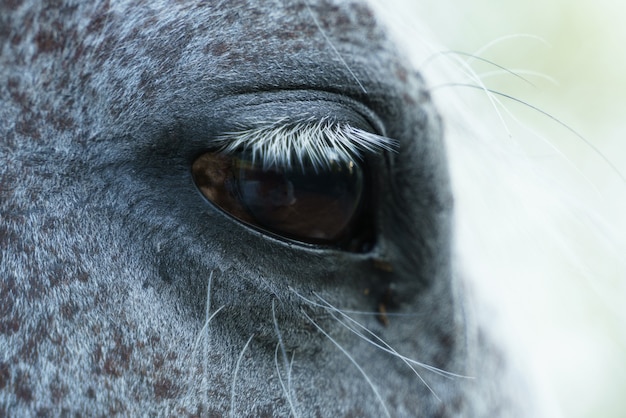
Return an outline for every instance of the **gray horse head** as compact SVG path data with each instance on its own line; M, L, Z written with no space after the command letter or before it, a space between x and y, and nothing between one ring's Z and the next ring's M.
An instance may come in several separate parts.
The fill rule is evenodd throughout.
M506 360L465 308L469 297L462 276L451 267L452 202L439 117L422 78L399 53L369 8L359 2L319 1L57 1L3 1L0 11L0 416L116 415L215 416L502 416L523 411L508 376Z

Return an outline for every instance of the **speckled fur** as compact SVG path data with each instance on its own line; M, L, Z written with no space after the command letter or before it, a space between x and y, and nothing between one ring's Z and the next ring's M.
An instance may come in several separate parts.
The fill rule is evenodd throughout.
M0 416L262 416L380 417L516 416L524 414L517 390L507 384L506 362L464 309L465 285L452 271L450 253L452 205L439 121L420 76L408 67L366 5L351 1L145 1L1 0L0 13ZM263 119L321 120L330 116L345 123L361 124L398 141L398 150L371 157L370 165L378 184L375 206L378 238L376 247L365 255L296 244L266 236L235 222L208 204L196 190L189 171L194 157L211 145L210 138ZM400 359L347 330L323 303L348 311L375 312L382 299L391 311L385 327L374 314L349 314L402 355L465 377L443 377L416 366L427 385ZM377 388L381 401L360 371L315 325L319 325L354 358ZM205 316L220 310L208 324Z

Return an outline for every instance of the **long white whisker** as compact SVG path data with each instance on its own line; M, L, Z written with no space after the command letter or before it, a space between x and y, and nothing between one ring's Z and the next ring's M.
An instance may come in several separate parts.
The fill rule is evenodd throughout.
M546 81L555 86L559 86L559 82L554 78L544 73L536 71L525 69L508 69L510 70L503 71L499 70L482 72L478 75L481 80L497 76L505 75L509 75L511 71L521 76L528 76L545 80Z
M210 316L205 322L202 329L201 329L197 338L194 344L194 353L198 348L201 340L203 336L203 334L206 334L210 323L219 312L225 308L224 304L214 311Z
M346 324L344 325L358 335L378 348L408 362L437 374L443 377L452 378L461 378L472 379L473 377L458 374L441 369L415 360L400 354L382 339L359 322L347 315L342 311L332 305L315 292L314 291L315 296L319 298L326 305L327 309L339 314L348 321L364 331L369 335L381 343L379 344L375 343L359 332ZM340 319L333 315L340 323L344 323Z
M278 379L283 392L285 395L290 405L291 413L294 417L298 417L297 413L294 408L294 406L291 401L291 397L289 392L288 385L286 385L282 377L281 368L279 364L278 356L280 345L278 342L276 345L274 357L274 361ZM290 370L288 372L288 381L289 377Z
M332 317L345 327L358 336L376 347L402 360L411 364L425 369L443 377L450 378L455 378L474 379L474 377L459 374L447 371L418 361L405 356L396 351L395 349L366 327L347 314L353 312L340 310L328 302L315 292L313 293L325 304L321 304L311 300L300 294L292 288L289 289L296 294L296 295L312 306L321 308L329 312ZM338 313L345 319L364 331L369 335L380 342L379 344L369 339L359 331L347 324L342 319L337 317L334 313ZM419 377L423 381L422 377L419 374L413 367L407 364ZM378 315L378 313L370 313L373 315Z
M606 156L602 154L598 148L593 145L585 138L571 127L564 123L554 116L547 112L527 102L504 93L485 88L482 83L479 85L464 83L448 83L448 84L431 87L430 92L445 87L464 87L473 88L485 92L490 96L498 96L506 98L523 105L551 119L572 133L592 149L592 151L607 163L612 170L626 183L626 177ZM547 139L542 135L529 128L525 125L499 100L494 100L489 99L493 104L497 103L511 119L529 131L533 135L538 138L581 175L589 186L601 196L602 193L588 176L584 174L580 168L551 141Z
M287 374L288 382L288 386L290 393L296 393L294 392L293 392L292 381L292 377L293 365L295 357L295 352L292 352L292 355L291 360L289 363L288 376Z
M478 55L473 54L460 51L445 51L441 53L443 55L448 54L452 54L467 57L466 63L472 61L470 60L475 60L483 62L495 67L505 73L513 76L533 86L535 85L525 78L518 72L503 66L495 62L482 57ZM474 80L473 76L471 79Z
M458 65L462 73L468 78L476 83L483 90L493 109L498 119L502 125L508 137L511 138L512 134L502 114L501 114L499 105L504 108L495 95L491 94L490 90L486 86L482 81L478 75L469 64L469 60L465 61L458 58L458 54L445 56L451 57L451 60ZM478 54L472 54L472 56L478 57ZM433 91L435 89L430 88L429 91Z
M342 325L360 338L364 341L383 351L388 353L398 358L404 362L413 372L438 401L442 401L436 393L415 368L407 358L399 354L394 350L390 348L388 349L370 340L364 335L344 322L333 313L330 315L338 322ZM419 363L417 364L421 367L425 366ZM390 345L385 344L387 348Z
M327 306L314 301L304 296L291 287L289 287L290 292L291 291L304 301L312 306L318 307L323 309L327 309ZM369 316L378 316L381 314L378 312L367 311L349 310L341 310L342 313ZM386 315L390 317L415 317L422 316L422 314L410 313L399 313L387 312Z
M339 309L332 307L328 307L334 311L330 313L332 317L353 333L361 338L365 341L379 349L398 358L407 364L427 387L429 386L418 372L414 369L413 365L417 366L438 375L449 379L456 378L464 378L471 379L472 377L458 374L444 370L410 358L401 354L378 336L357 321L347 315L343 314ZM373 341L366 336L368 335L378 341L379 343ZM342 318L336 317L335 312L340 314ZM366 335L357 329L365 330ZM352 325L345 323L344 320L349 321Z
M534 40L538 41L543 44L550 49L551 46L545 39L539 36L530 34L522 33L517 34L513 34L502 36L491 41L486 44L479 49L474 53L469 55L474 58L483 55L485 51L498 44L500 44L511 39L521 39L525 38Z
M192 362L195 362L196 354L201 352L199 349L202 338L206 338L206 342L203 347L202 365L203 371L202 381L203 387L208 387L206 371L209 370L208 357L209 357L208 352L210 347L209 332L209 326L211 322L220 311L225 307L224 305L220 307L212 314L210 314L211 297L211 287L213 274L212 270L207 283L207 299L205 313L205 320L203 326L200 331L199 331L191 351L191 358ZM193 373L193 368L190 368L190 373ZM209 404L206 398L207 405ZM189 380L193 382L193 379Z
M446 84L446 87L462 87L478 89L489 92L492 95L496 95L520 104L529 108L541 114L550 119L571 133L581 141L609 166L614 173L626 184L626 176L607 156L602 153L598 147L573 128L550 113L525 101L505 93L494 90L486 89L484 87L471 84L456 83ZM545 140L546 144L553 149L573 167L582 174L581 170L557 148L549 141ZM598 192L601 193L587 176L583 176L588 183ZM514 116L509 113L512 117Z
M243 359L244 354L248 348L255 334L252 334L249 338L241 351L237 360L233 374L233 380L231 390L231 403L229 416L234 418L235 405L236 381L239 369Z
M278 361L277 350L275 354L275 360L278 378L285 395L289 404L294 417L298 417L298 415L295 403L295 397L292 391L291 371L283 339L278 326L278 322L275 313L275 301L273 298L272 303L272 316L277 337L278 340L277 349L280 348L282 354L285 371L287 374L287 384L286 388L283 382Z
M377 388L367 374L350 353L344 348L333 338L304 311L301 313L327 338L344 354L357 369L365 379L375 395L384 411L385 415L390 418L392 417L384 401Z
M313 21L324 38L327 43L354 79L363 92L363 93L367 94L367 91L363 85L351 69L342 56L328 37L315 16L307 0L305 4L310 15Z
M304 301L312 306L318 307L323 309L327 309L327 306L319 303L307 298L298 292L293 288L289 286L289 290L295 294ZM341 310L342 313L364 316L378 316L381 314L379 312L352 310ZM409 317L413 318L417 317L424 316L423 314L413 313L401 313L387 312L385 315L389 317Z
M202 333L206 332L206 339L203 348L203 359L202 382L201 388L205 390L201 391L204 395L204 401L206 406L210 405L210 399L208 391L209 384L208 383L209 379L208 375L209 371L209 359L210 343L209 334L210 332L208 326L211 320L210 312L211 300L211 287L213 274L212 270L208 280L206 298L207 298L205 312L205 324Z

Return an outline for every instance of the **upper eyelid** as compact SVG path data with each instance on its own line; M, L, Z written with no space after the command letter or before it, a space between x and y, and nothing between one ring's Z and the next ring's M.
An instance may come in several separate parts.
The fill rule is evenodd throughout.
M212 139L213 143L219 147L222 152L229 153L243 149L251 152L253 161L260 161L263 167L278 166L290 168L295 165L312 164L314 168L321 169L330 167L333 161L341 161L346 162L356 158L362 158L364 153L381 153L385 151L394 152L399 145L396 140L358 128L348 123L334 121L328 118L295 122L280 121L263 124L257 127L225 132Z

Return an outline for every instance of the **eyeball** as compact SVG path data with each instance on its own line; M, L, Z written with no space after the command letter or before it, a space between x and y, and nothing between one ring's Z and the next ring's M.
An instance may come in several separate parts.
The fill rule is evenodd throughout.
M371 222L363 219L366 209L367 179L361 164L356 160L332 160L323 166L305 162L292 166L283 166L276 164L267 167L255 160L250 152L241 151L228 153L207 152L199 156L192 164L193 179L201 192L210 202L235 219L260 230L292 240L308 243L334 245L353 251L361 251L371 245Z

